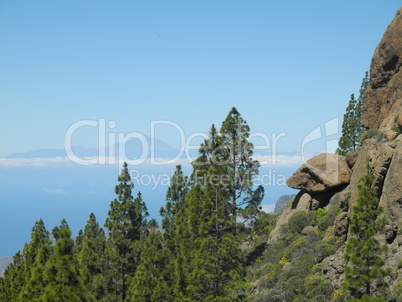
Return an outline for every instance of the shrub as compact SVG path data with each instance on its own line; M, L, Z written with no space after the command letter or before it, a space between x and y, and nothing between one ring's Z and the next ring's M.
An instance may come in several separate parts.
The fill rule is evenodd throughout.
M389 301L393 302L402 301L402 282L399 282L392 290L389 297Z
M330 282L326 281L320 274L321 273L318 273L311 275L306 278L304 283L306 294L307 301L324 301L329 300L328 298L332 296L333 292L333 288Z
M327 238L319 241L315 243L313 247L314 247L315 254L318 262L320 262L327 257L331 255L335 254L337 248L336 245L335 238L331 236Z
M398 126L394 125L395 126L392 126L391 130L399 134L401 134L401 130Z
M305 227L310 225L313 218L311 212L307 212L301 211L293 214L289 219L287 223L282 226L282 234L292 234L294 233L301 234L301 232Z
M365 132L361 135L360 140L362 143L365 140L380 136L380 131L377 129L371 129Z

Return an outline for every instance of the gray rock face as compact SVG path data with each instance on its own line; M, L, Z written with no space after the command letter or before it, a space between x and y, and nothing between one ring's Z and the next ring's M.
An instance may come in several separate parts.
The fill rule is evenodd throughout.
M367 139L361 148L353 170L349 185L345 191L349 192L351 205L349 208L351 209L358 197L358 185L362 177L368 172L367 167L369 162L371 171L377 178L375 184L380 196L383 189L384 181L389 167L394 154L395 150L391 145L391 143L385 142L379 142L375 139Z
M336 154L323 153L309 160L298 169L287 181L287 185L292 188L301 190L306 192L313 193L327 191L336 187L344 185L349 183L351 175L351 171L344 156L334 155Z
M348 231L349 221L349 216L347 212L341 212L336 218L334 224L334 230L335 236L341 236L346 235Z
M386 130L384 133L384 135L388 141L395 139L398 135L398 133L392 130Z
M343 253L344 251L345 250L341 249L337 251L335 255L331 256L328 257L323 260L323 274L324 278L331 282L333 285L335 289L339 289L343 281L343 278L344 268L346 265L346 263L343 257Z
M380 200L380 204L384 209L384 213L387 220L387 229L386 238L389 243L393 241L399 229L399 226L402 226L402 142L399 142L395 150L395 153L390 164L385 177Z
M357 152L347 152L345 156L346 156L346 161L350 169L354 169L353 168L356 162L358 154Z
M397 117L402 111L402 73L401 69L402 63L402 8L397 12L395 17L386 30L381 41L375 51L371 62L370 71L370 82L366 91L363 113L362 122L365 127L372 129L390 129L394 121L395 116Z

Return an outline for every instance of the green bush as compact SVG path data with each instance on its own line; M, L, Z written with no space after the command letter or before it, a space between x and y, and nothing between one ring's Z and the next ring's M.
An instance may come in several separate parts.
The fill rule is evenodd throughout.
M376 137L379 137L380 135L380 131L377 129L371 129L365 132L361 135L360 140L362 143L365 140Z
M317 261L320 262L327 257L331 255L336 254L335 253L337 249L335 238L331 236L327 238L319 241L314 244L313 246Z
M293 214L289 219L287 223L282 226L282 233L283 235L290 234L301 234L301 231L307 226L311 225L311 223L313 219L312 212L307 212L301 211Z
M392 126L391 130L399 134L401 134L401 130L400 127L399 127L395 125L393 126Z
M402 282L399 282L392 290L389 297L389 301L394 302L402 301Z

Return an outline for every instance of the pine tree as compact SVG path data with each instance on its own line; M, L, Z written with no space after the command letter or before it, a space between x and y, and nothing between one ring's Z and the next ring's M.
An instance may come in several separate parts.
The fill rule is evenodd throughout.
M128 301L139 302L157 302L162 301L166 302L173 301L171 282L171 276L172 272L170 268L170 252L164 244L162 235L158 228L157 220L151 220L148 225L146 233L138 244L141 250L140 260L131 284Z
M160 215L162 216L163 240L164 247L167 249L165 257L167 262L165 265L165 269L170 271L171 273L165 276L165 281L171 289L171 291L179 295L179 293L183 292L184 276L180 273L182 268L181 261L182 257L179 250L179 243L184 241L186 231L180 230L186 222L184 218L185 198L189 189L189 181L188 177L184 175L181 165L178 165L170 180L170 185L167 191L166 198L166 205L160 209Z
M191 187L184 201L184 205L173 219L176 226L176 236L178 252L176 266L177 281L176 286L176 301L237 301L241 299L239 292L242 281L242 274L239 238L235 235L236 223L234 209L232 201L232 179L227 175L230 175L230 167L226 160L222 137L213 125L208 138L200 147L200 157L193 163L194 171L191 177Z
M7 301L6 298L7 298L5 294L5 281L4 277L0 277L0 301Z
M383 257L387 247L381 247L379 243L375 238L376 234L381 231L384 221L383 219L379 217L383 210L379 205L378 195L374 186L375 178L373 174L365 174L362 178L358 186L359 192L356 204L353 209L349 231L350 236L347 243L344 257L348 264L345 268L345 281L343 284L344 289L348 291L353 299L367 299L372 296L373 282L378 280L382 277L384 272L381 268L385 262ZM381 287L382 283L378 283L376 288ZM360 301L351 299L350 301Z
M24 301L38 301L42 294L46 285L44 281L44 268L52 253L52 248L50 234L46 229L43 220L41 219L36 222L33 228L31 236L31 242L26 247L24 251L25 263L24 261L25 271L25 283L19 295L19 300Z
M4 274L4 277L2 283L2 287L0 293L1 301L18 301L18 297L21 291L25 281L24 266L24 258L21 252L19 250L13 257L13 262L7 268Z
M253 190L253 177L258 175L258 170L260 165L258 161L252 159L253 153L253 144L248 141L250 134L250 129L246 122L236 108L233 107L226 118L223 122L220 130L220 134L222 139L222 153L224 161L227 164L228 170L229 181L227 185L231 198L233 219L237 220L237 214L245 204L248 206L248 217L250 214L250 208L253 208L255 215L264 195L264 188L261 186Z
M106 293L106 287L105 283L106 281L104 275L106 271L107 264L105 256L106 240L105 234L103 230L99 225L94 214L92 212L84 230L82 233L80 241L80 246L76 255L78 266L78 270L86 287L92 292L97 301L105 301Z
M124 163L120 174L118 178L119 184L115 187L115 191L117 198L111 202L110 209L104 226L109 230L109 237L107 241L107 258L110 265L107 273L109 298L114 301L123 301L126 299L132 276L134 275L139 259L139 252L136 246L136 242L140 240L145 227L147 223L146 218L148 215L146 206L142 199L140 192L134 200L132 193L134 185L131 181L127 163Z
M358 99L356 101L354 94L352 94L348 106L347 106L342 125L342 135L339 141L339 148L337 149L337 153L343 155L350 151L357 151L361 144L360 139L365 129L361 124L362 113L363 111L364 97L367 86L369 82L368 72L366 72L362 82L360 90Z
M44 281L46 285L43 293L40 298L40 301L95 301L95 300L92 294L84 285L77 269L76 270L77 264L74 257L74 242L71 238L71 231L66 221L63 219L60 226L54 228L52 232L55 242L53 248L53 252L46 264L43 275Z
M189 197L187 211L189 231L193 234L191 238L191 249L187 252L189 256L187 260L190 268L188 272L187 281L187 294L194 301L240 301L236 291L242 279L241 256L239 248L240 244L239 240L232 232L234 223L230 214L231 209L229 201L229 197L226 190L217 183L215 184L210 184L205 188L195 188L190 192Z
M162 217L162 227L164 231L163 235L164 237L164 242L171 251L175 255L174 238L175 233L174 228L173 219L175 215L179 210L179 208L183 205L183 201L188 191L188 178L183 173L181 165L177 165L174 173L170 180L170 185L167 191L166 198L166 202L165 206L160 209L160 214Z

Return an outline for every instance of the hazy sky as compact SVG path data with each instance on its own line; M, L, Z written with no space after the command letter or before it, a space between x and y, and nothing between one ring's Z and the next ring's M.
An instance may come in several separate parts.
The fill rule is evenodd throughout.
M212 123L220 124L232 106L236 106L254 131L262 132L267 134L285 132L287 136L281 142L280 151L299 151L302 139L313 129L336 117L342 117L351 93L358 92L364 72L368 69L375 48L400 5L400 1L393 0L349 1L240 1L232 0L172 1L72 1L4 1L0 2L0 128L0 156L42 148L63 148L65 134L70 125L80 120L97 120L102 117L117 124L110 132L127 132L137 131L149 136L151 120L169 120L181 126L187 136L198 131L207 131ZM97 144L96 129L88 129L76 133L73 144L91 147ZM174 146L178 144L177 130L161 126L156 136ZM326 147L321 141L312 147L318 153Z

